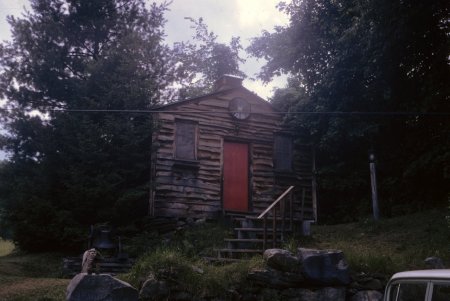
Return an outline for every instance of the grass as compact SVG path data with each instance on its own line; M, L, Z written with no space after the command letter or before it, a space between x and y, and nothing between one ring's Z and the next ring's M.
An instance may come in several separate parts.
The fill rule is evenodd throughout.
M61 273L61 265L62 255L58 254L27 254L14 251L14 246L11 242L0 240L0 247L1 252L0 261L0 301L61 301L66 300L65 293L69 280L65 279L60 279Z
M149 262L155 263L148 267L142 270L142 274L149 272L151 267L156 268L155 264L159 262L158 267L165 267L180 268L184 270L183 277L188 285L188 291L194 292L201 291L206 292L216 288L221 284L228 283L222 280L231 276L237 279L237 275L246 276L240 265L234 265L222 268L210 266L200 260L202 256L212 255L213 249L221 246L223 239L228 233L228 228L221 223L199 225L188 231L179 231L170 240L146 232L128 241L127 251L135 256L139 255L143 258L139 261L144 266ZM11 252L14 246L10 242L0 241L0 250L5 250L4 256L0 258L0 301L65 301L65 291L70 280L61 278L62 254L28 254L17 252ZM119 278L129 281L138 286L137 275L133 283L133 274L128 275L118 275ZM206 276L210 281L203 282ZM138 263L136 270L140 267Z
M152 274L158 279L164 279L181 284L185 291L196 297L214 296L219 292L223 296L229 294L229 289L244 281L250 269L263 266L262 256L257 256L251 260L222 266L212 265L201 258L217 255L214 249L223 247L225 237L229 236L230 232L229 227L222 222L197 225L189 230L176 233L170 241L164 241L157 244L153 240L153 244L146 247L148 251L142 255L129 274L125 275L122 279L129 282L136 287L145 280L148 275ZM144 239L137 238L141 246L145 246Z
M6 241L0 238L0 257L3 256L10 254L14 249L14 245L12 242L8 241Z
M325 249L338 249L343 251L352 270L359 272L381 273L387 275L391 275L396 272L404 270L428 268L424 263L424 259L431 256L436 256L442 258L444 262L450 265L450 257L449 246L450 230L445 219L445 212L437 210L377 221L369 219L363 220L358 223L328 226L313 226L312 231L314 235L312 239L305 240L303 247L313 247Z
M418 213L413 215L381 220L377 222L367 219L357 223L327 226L312 226L312 237L293 237L284 245L294 253L298 246L325 249L338 249L343 251L353 272L380 273L387 277L400 270L425 268L423 260L431 255L443 258L445 264L450 265L449 238L449 226L446 221L445 210ZM138 262L130 273L118 277L136 286L151 273L158 277L177 277L176 281L184 284L184 288L194 296L206 296L218 292L229 293L236 284L243 282L250 268L263 266L262 257L256 257L250 261L222 266L211 265L202 260L202 256L211 256L214 248L223 247L223 238L229 234L228 228L221 223L208 223L189 230L179 232L170 239L145 233L127 242L129 250L140 257ZM62 254L28 254L12 251L13 246L10 242L0 241L0 280L0 301L65 301L65 290L70 280L60 278Z
M180 251L185 255L190 257L194 256L195 257L210 256L214 253L214 249L222 247L224 238L230 236L230 231L229 227L221 221L214 223L208 223L197 225L190 229L176 232L171 238L167 238L161 237L154 233L150 232L145 232L133 238L125 243L125 251L134 257L138 257L151 251L162 248L166 248Z
M213 296L218 294L224 296L233 287L244 281L248 273L252 268L261 267L265 264L260 256L247 260L226 265L212 265L198 257L190 257L178 250L164 248L149 253L143 256L134 266L130 274L126 275L124 279L137 287L148 275L153 274L158 279L164 279L181 284L184 290L197 297Z
M225 297L232 288L237 286L245 281L248 273L252 268L262 267L264 264L261 256L256 256L250 260L224 265L215 266L208 263L197 257L191 257L187 256L180 250L168 249L159 249L144 255L134 267L132 271L122 279L129 282L137 287L148 275L153 274L156 279L163 279L181 284L184 290L195 297L203 297L220 295Z

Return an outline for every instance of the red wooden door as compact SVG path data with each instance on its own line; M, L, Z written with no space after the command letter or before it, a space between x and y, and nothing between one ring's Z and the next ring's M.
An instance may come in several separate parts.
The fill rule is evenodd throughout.
M248 190L249 181L248 146L247 144L228 142L224 142L223 167L223 204L224 210L247 212L248 210L248 200L249 194Z

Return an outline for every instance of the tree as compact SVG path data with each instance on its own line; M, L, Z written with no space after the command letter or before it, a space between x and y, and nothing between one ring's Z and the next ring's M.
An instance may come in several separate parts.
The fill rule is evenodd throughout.
M239 37L233 37L228 45L217 41L218 36L209 30L202 18L197 20L190 18L185 18L191 22L191 29L195 30L195 34L192 37L194 41L188 41L175 43L174 48L174 57L178 62L179 72L184 74L179 76L179 84L182 88L178 92L181 99L199 96L212 92L214 84L220 77L226 74L245 77L245 75L239 68L239 64L245 61L239 56L239 52L242 48Z
M445 83L449 77L448 58L448 11L445 1L435 1L431 4L414 1L329 1L303 0L279 5L290 17L290 24L286 27L277 27L273 33L263 32L261 36L254 39L248 50L255 56L269 59L259 77L269 81L275 74L286 73L292 78L287 88L276 92L273 101L293 111L336 112L450 112L448 87ZM426 206L441 205L449 189L445 183L448 179L450 147L448 139L450 128L448 121L442 117L407 116L402 118L347 116L323 115L297 115L289 121L295 129L307 129L318 148L318 161L320 165L321 204L331 205L331 211L338 212L340 220L347 216L352 218L357 209L363 202L368 203L367 151L375 148L379 162L384 213L391 214L398 210L412 210ZM340 206L344 211L335 210Z
M166 4L146 6L144 0L107 0L93 1L71 0L32 0L30 10L20 18L8 17L13 36L13 40L0 45L0 94L8 100L9 113L3 117L8 120L8 135L2 138L2 147L12 153L11 158L2 169L0 189L5 205L5 221L11 226L15 239L21 248L30 250L71 248L83 241L89 225L104 222L111 222L117 225L130 223L146 214L150 166L152 119L148 114L109 113L95 110L137 110L148 109L161 102L161 96L170 93L169 86L175 79L176 67L168 47L163 44Z

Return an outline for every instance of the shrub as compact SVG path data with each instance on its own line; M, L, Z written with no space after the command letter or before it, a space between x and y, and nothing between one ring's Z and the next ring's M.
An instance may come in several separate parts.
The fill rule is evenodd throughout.
M124 279L130 282L138 288L149 275L153 275L160 280L165 280L171 283L176 283L178 288L197 297L214 296L226 296L231 288L235 288L243 284L250 269L257 267L262 267L264 263L261 257L254 257L253 259L222 266L223 265L215 266L205 262L202 259L189 257L185 255L179 250L167 248L160 248L143 256L134 266L131 272Z

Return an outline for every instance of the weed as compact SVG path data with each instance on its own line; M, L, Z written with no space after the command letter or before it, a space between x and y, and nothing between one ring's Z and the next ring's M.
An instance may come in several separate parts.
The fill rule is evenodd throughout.
M302 246L301 245L300 239L293 235L293 236L288 237L288 239L283 243L282 248L287 250L294 254L298 253L297 252L297 249Z
M157 234L156 232L146 231L130 239L127 243L125 251L134 257L138 257L148 252L163 248L181 251L187 257L211 256L214 250L221 246L223 243L223 239L229 235L229 229L221 222L209 222L202 224L193 226L187 229L178 230L169 236L163 237Z
M152 274L158 279L165 280L182 286L183 290L190 293L194 296L200 297L217 295L218 291L226 295L229 290L244 281L250 269L254 267L260 267L264 265L261 257L256 257L252 260L244 261L223 266L217 266L211 265L203 261L199 258L194 258L184 255L181 251L172 249L158 249L143 256L135 265L130 273L124 277L127 280L138 287L148 276Z
M313 240L306 241L306 246L325 249L330 248L343 250L352 270L362 272L377 272L389 275L402 270L425 268L424 259L430 256L439 256L446 262L450 262L450 255L448 251L448 233L444 212L436 210L377 221L369 219L363 220L357 223L329 226L313 226L312 231L314 236Z
M15 247L13 243L11 241L7 241L0 238L0 257L3 256L5 256L9 254L13 251Z

